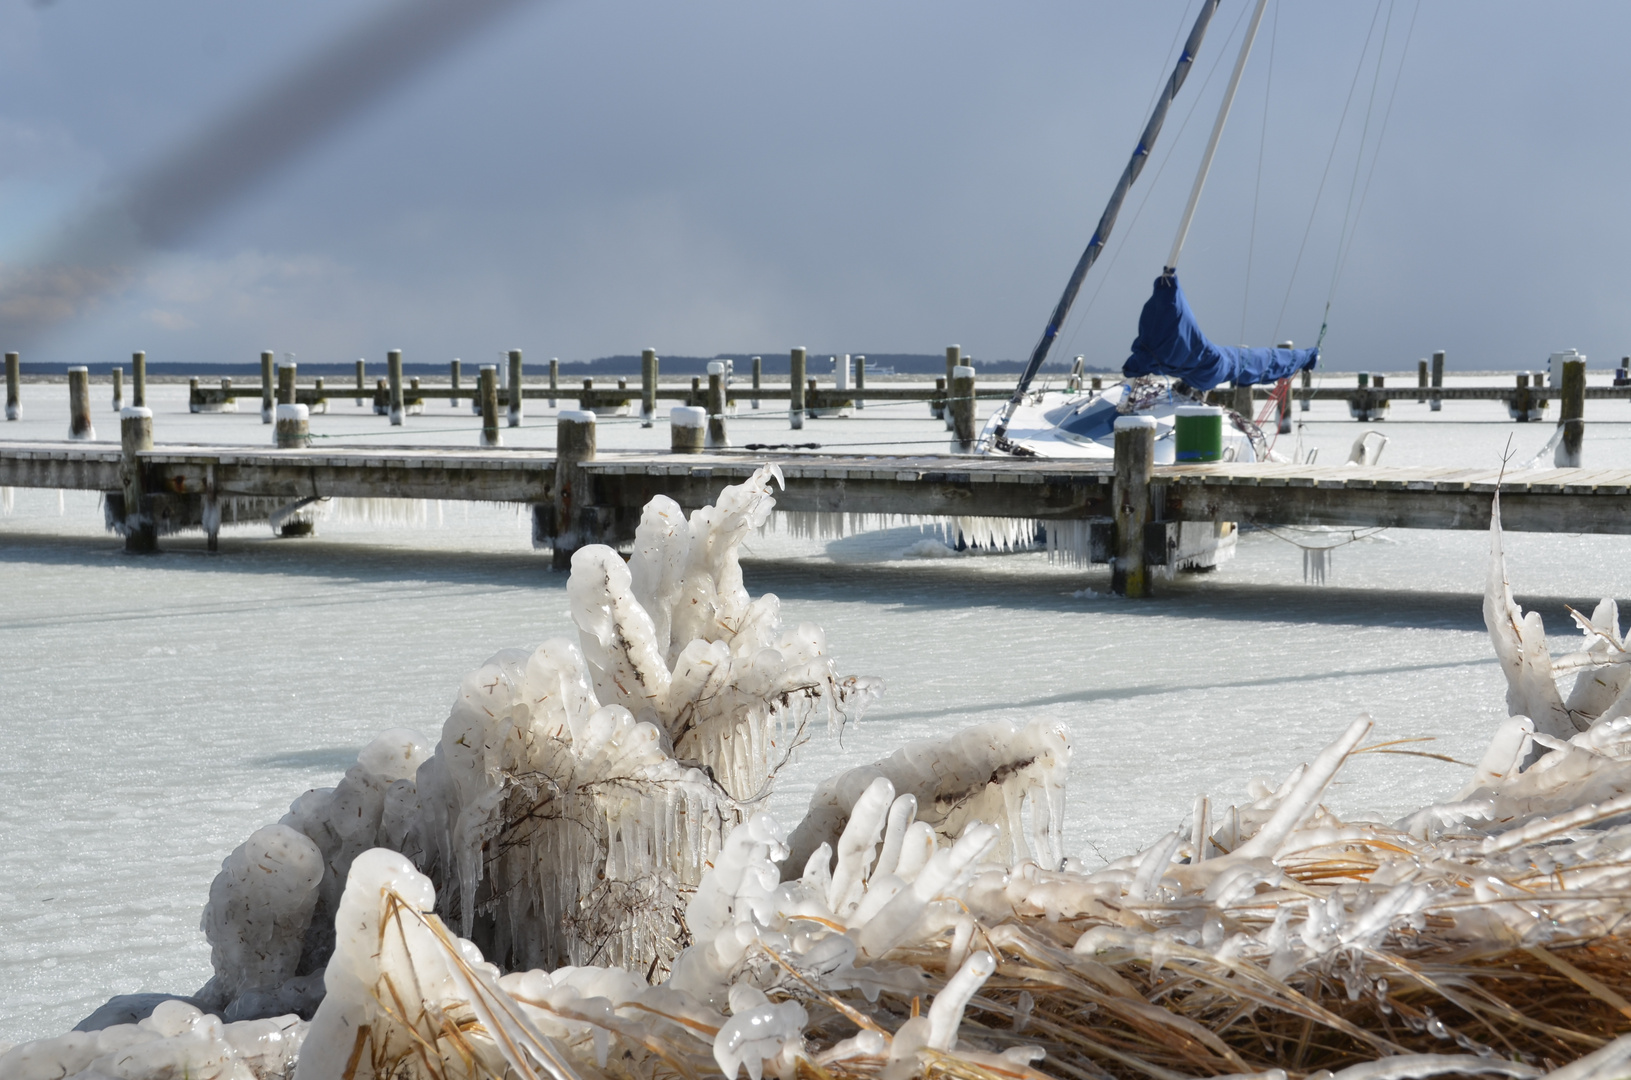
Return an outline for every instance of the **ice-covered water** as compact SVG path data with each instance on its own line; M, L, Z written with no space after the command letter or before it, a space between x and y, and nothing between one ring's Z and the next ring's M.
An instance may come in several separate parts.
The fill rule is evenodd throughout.
M334 783L365 741L391 726L435 736L462 676L499 648L571 633L564 582L530 547L530 519L510 509L447 503L437 512L327 520L316 539L273 541L264 526L226 530L219 557L205 554L201 537L170 538L160 558L127 558L103 530L95 495L23 490L0 519L0 1009L0 1042L61 1032L114 992L197 989L209 975L208 949L197 927L211 878L228 852L308 787ZM1269 533L1245 535L1237 559L1215 575L1171 581L1153 602L1107 598L1107 574L1050 567L1042 554L955 556L912 528L825 541L776 532L749 543L748 588L780 594L787 619L823 624L842 671L883 675L889 693L840 743L818 738L777 798L777 816L795 821L815 782L842 767L880 758L900 742L995 718L1064 720L1074 733L1067 850L1093 865L1177 826L1199 791L1236 799L1252 774L1282 777L1364 710L1378 721L1374 737L1437 736L1423 749L1474 759L1503 713L1504 684L1484 635L1479 608L1487 546L1485 534L1393 531L1336 550L1327 587L1304 586L1301 549ZM1507 534L1509 572L1522 600L1563 634L1566 606L1631 595L1622 538ZM1495 464L1509 437L1520 460L1540 449L1552 425L1510 425L1499 403L1448 403L1436 419L1415 403L1395 403L1384 464ZM850 443L853 450L936 450L945 436L920 406L901 406L787 430L784 412L744 410L731 430L736 441ZM1460 788L1470 770L1431 759L1363 755L1344 770L1333 806L1398 811ZM342 399L312 429L347 442L475 444L476 419L434 403L400 429ZM157 439L269 443L257 413L188 416L183 386L152 386ZM1588 403L1587 464L1631 465L1631 406L1618 402ZM25 386L26 420L0 428L2 438L61 438L67 425L64 386ZM1336 403L1318 405L1303 436L1334 464L1360 430ZM602 447L664 446L666 431L603 419ZM552 445L553 426L543 414L504 432L507 445Z

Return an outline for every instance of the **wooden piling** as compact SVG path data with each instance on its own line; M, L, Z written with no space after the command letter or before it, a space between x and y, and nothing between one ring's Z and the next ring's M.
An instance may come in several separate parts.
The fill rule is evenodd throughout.
M1528 388L1530 383L1530 372L1525 371L1515 375L1515 391L1509 403L1509 415L1516 422L1528 422L1530 418L1531 406L1531 396Z
M953 424L953 438L950 446L954 453L969 454L974 451L977 432L977 401L975 395L976 376L974 367L966 365L957 365L953 370L949 396L950 413Z
M484 447L497 447L502 445L497 416L498 407L497 398L497 369L495 365L481 365L479 371L479 391L478 400L481 408L482 424L480 445Z
M147 400L146 355L145 351L135 351L132 355L132 406L140 408L147 408Z
M70 367L67 372L70 398L70 423L69 438L73 440L95 440L95 434L91 419L91 408L89 398L89 373L87 367Z
M122 412L124 405L124 396L123 373L122 368L115 366L110 370L112 391L111 398L112 407L114 412Z
M1581 468L1584 425L1583 417L1586 380L1586 362L1584 358L1565 360L1562 364L1562 392L1558 424L1564 430L1554 453L1554 465L1559 468Z
M274 394L275 387L273 371L274 353L270 351L263 351L260 356L261 372L261 415L263 424L273 424Z
M1311 411L1312 395L1312 372L1305 368L1300 374L1300 384L1304 393L1300 403L1301 411L1306 412Z
M558 415L556 429L556 460L553 489L554 533L552 548L552 567L557 570L570 570L572 556L579 547L597 540L594 530L586 529L584 520L592 505L592 477L580 467L596 457L596 421L594 413L580 410L567 410Z
M790 356L790 378L789 417L790 427L795 430L803 429L805 417L805 388L807 355L805 347L791 349Z
M864 409L865 405L864 401L860 394L865 388L866 359L865 355L856 355L853 360L854 369L853 374L854 388L857 393L854 403L856 410Z
M357 407L362 407L365 401L366 391L366 361L359 358L355 363L355 371L357 396L355 402Z
M6 420L11 421L21 420L20 385L20 353L14 352L5 352L6 404Z
M450 407L457 408L459 403L458 393L461 388L461 360L457 358L450 361L450 386L452 393L450 399Z
M1237 385L1233 386L1231 408L1247 421L1255 420L1255 411L1252 385Z
M313 413L326 413L328 409L328 401L326 393L325 381L323 376L317 376L314 381L313 398L310 408Z
M1429 386L1429 361L1421 358L1418 362L1418 390L1417 403L1426 403L1427 399L1426 391Z
M1446 354L1444 350L1435 350L1432 355L1430 379L1430 386L1435 389L1442 389ZM1434 394L1430 399L1430 411L1442 411L1442 398Z
M189 412L195 414L203 411L203 402L199 387L200 383L198 377L189 377Z
M929 402L931 416L937 418L943 418L946 412L947 380L943 377L936 377L934 386Z
M670 410L671 452L679 454L695 454L703 452L706 440L705 433L708 422L706 409L689 406L675 406Z
M1103 390L1103 381L1101 375L1095 374L1090 376L1089 384L1092 391L1097 392Z
M719 361L712 361L707 366L708 377L707 430L705 444L706 448L724 448L730 445L726 429L725 364Z
M403 425L405 416L401 350L389 350L387 356L387 376L389 396L388 407L389 423L393 426Z
M309 410L307 406L298 404L280 403L277 408L274 429L274 447L281 449L302 449L310 446L309 423Z
M1153 520L1151 494L1156 423L1153 417L1133 415L1117 418L1114 430L1114 475L1112 496L1115 525L1115 559L1112 565L1112 592L1132 599L1150 596L1149 571L1145 561L1144 527Z
M945 348L946 373L944 386L949 387L951 383L953 368L963 363L960 345L950 345ZM937 418L947 420L949 429L949 417L946 412L946 402L943 396L936 402L931 400L931 413Z
M297 365L292 362L287 362L278 367L278 388L277 403L281 405L296 405L296 389Z
M404 400L405 412L412 415L419 415L423 413L424 407L424 400L417 392L420 388L420 380L418 376L414 376L409 379L409 385Z
M1371 398L1371 419L1377 421L1385 420L1390 409L1390 402L1386 397L1374 395ZM1377 373L1373 378L1374 388L1380 390L1385 388L1385 376Z
M522 350L513 349L508 352L509 391L508 400L508 427L521 427L523 414L523 383Z
M1292 432L1291 401L1291 385L1290 378L1277 380L1274 392L1275 396L1276 428L1277 434L1288 434Z
M763 362L761 356L753 356L751 360L751 370L752 388L755 393L751 401L751 408L755 410L760 409L760 400L756 393L762 389Z
M373 400L373 410L375 415L388 416L390 412L390 391L386 378L377 378Z
M119 475L124 506L125 551L133 553L150 553L156 551L156 529L147 492L139 452L153 450L152 411L144 407L133 407L120 410L121 454Z
M642 427L649 428L654 425L658 379L659 362L655 349L642 349L641 358L641 413Z
M558 405L557 397L559 386L559 358L552 358L549 362L549 390L548 407L557 409Z

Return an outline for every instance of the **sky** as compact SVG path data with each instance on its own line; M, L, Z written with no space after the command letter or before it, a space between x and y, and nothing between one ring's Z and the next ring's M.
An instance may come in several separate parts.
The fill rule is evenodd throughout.
M52 0L0 0L0 342L39 362L114 363L143 348L154 361L246 362L267 348L316 363L380 358L392 347L414 362L484 361L511 347L572 361L651 348L673 355L784 351L934 353L955 342L976 359L1025 358L1104 207L1201 0L1013 3L480 0L481 18L446 21L451 0ZM1205 331L1220 343L1314 342L1330 299L1325 365L1335 370L1402 370L1441 347L1453 369L1544 368L1548 352L1577 347L1598 367L1631 353L1631 213L1621 192L1631 171L1623 61L1631 4L1271 0L1178 270ZM1174 233L1248 15L1249 0L1224 0L1146 167L1054 353L1118 367Z

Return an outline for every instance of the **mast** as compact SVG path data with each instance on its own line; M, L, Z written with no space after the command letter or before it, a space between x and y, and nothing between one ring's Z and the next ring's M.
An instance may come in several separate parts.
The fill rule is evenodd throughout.
M1157 100L1137 145L1116 186L1089 243L1079 259L1016 387L1014 395L1004 406L996 428L996 439L1001 439L1013 414L1044 362L1069 312L1087 272L1102 253L1128 191L1143 169L1163 125L1169 106L1187 77L1219 0L1203 0L1202 6L1173 71Z
M1174 272L1223 130L1268 0L1258 0L1222 101L1170 254L1163 273L1170 274Z

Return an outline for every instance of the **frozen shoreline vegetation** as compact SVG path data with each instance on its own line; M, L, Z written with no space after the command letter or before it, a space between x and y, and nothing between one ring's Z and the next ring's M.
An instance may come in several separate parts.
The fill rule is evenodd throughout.
M984 725L837 776L819 787L805 821L787 834L756 805L810 725L842 723L880 689L870 680L839 678L814 627L782 628L774 597L747 597L734 547L771 509L768 471L687 520L665 499L649 506L629 564L603 548L580 551L568 592L581 640L501 653L464 681L436 748L400 730L375 739L337 788L310 793L226 858L203 918L217 973L194 1002L167 1001L142 1020L25 1044L0 1057L2 1077L564 1077L749 1076L1194 1077L1330 1070L1347 1079L1451 1074L1578 1077L1626 1074L1631 952L1616 935L1631 903L1631 661L1611 601L1583 619L1580 651L1552 658L1539 619L1511 602L1496 523L1485 617L1509 686L1509 712L1464 792L1392 823L1335 817L1319 803L1328 784L1370 729L1363 718L1279 786L1255 781L1246 802L1216 811L1206 798L1151 847L1092 872L1059 852L1066 736L1043 725ZM1566 697L1556 679L1577 672Z

